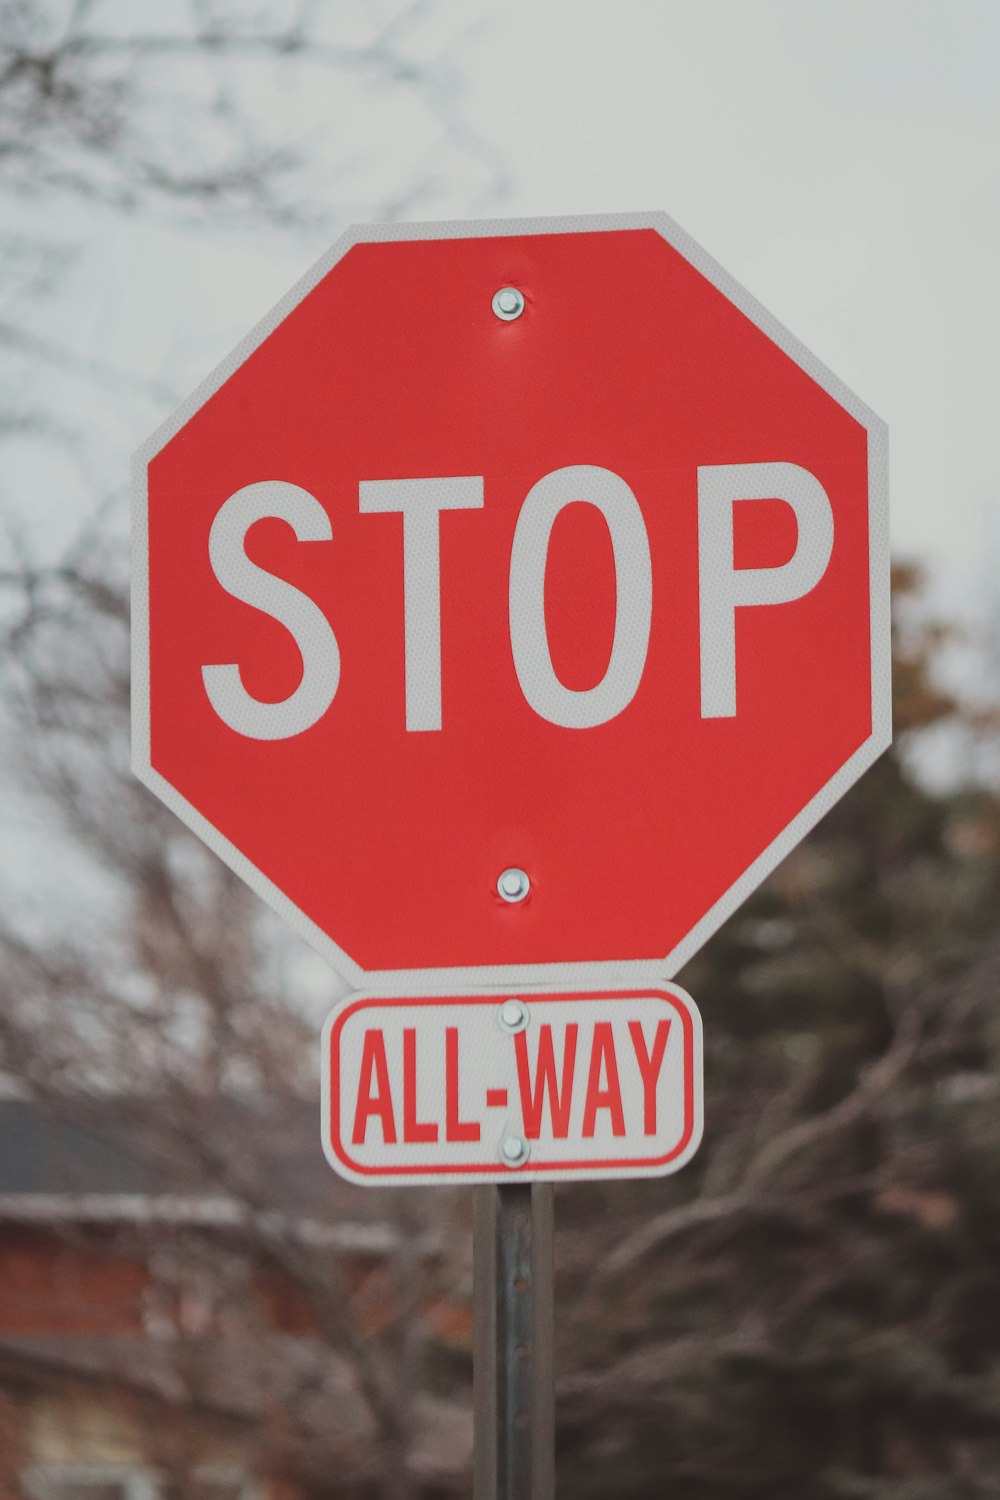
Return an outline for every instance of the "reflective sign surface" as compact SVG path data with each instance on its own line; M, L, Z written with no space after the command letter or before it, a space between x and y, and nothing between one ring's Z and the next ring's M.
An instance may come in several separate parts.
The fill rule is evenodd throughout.
M137 458L134 515L134 762L137 773L355 986L394 992L501 984L622 984L673 975L882 750L890 739L886 442L882 422L668 218L649 216L439 226L366 226L350 231L145 446ZM526 873L531 892L517 905L498 897L497 880L511 866ZM508 322L492 306L500 288L517 288L524 310Z
M615 992L517 992L439 997L357 997L332 1012L323 1037L323 1146L333 1167L347 1178L363 1183L535 1180L666 1175L685 1165L698 1147L702 1125L701 1019L691 998L674 985Z

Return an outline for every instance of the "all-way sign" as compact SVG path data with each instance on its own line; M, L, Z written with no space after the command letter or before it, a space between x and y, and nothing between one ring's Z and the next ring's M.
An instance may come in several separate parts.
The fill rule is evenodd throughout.
M683 1166L697 1150L702 1130L702 1053L700 1017L692 999L677 986L667 984L624 991L503 991L438 997L359 997L332 1012L323 1038L324 1148L335 1170L356 1182L489 1182L511 1178L664 1176Z

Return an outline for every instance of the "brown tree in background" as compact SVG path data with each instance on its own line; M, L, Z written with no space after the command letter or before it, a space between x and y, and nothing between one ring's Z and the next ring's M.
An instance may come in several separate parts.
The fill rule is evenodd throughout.
M997 1418L1000 1387L1000 799L982 786L931 796L906 768L913 737L948 719L959 729L964 715L934 681L942 633L914 609L920 574L910 568L896 573L897 613L909 625L895 637L897 742L681 976L701 1003L706 1035L706 1137L699 1157L685 1175L639 1193L621 1186L564 1195L559 1221L573 1248L565 1257L561 1409L564 1481L580 1494L797 1497L944 1500L997 1494L1000 1470Z

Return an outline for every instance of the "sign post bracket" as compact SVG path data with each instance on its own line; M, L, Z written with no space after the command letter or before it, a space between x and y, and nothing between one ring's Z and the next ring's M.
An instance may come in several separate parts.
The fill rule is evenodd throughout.
M553 1289L553 1190L550 1184L503 1183L475 1189L474 1222L474 1500L552 1500L554 1492Z

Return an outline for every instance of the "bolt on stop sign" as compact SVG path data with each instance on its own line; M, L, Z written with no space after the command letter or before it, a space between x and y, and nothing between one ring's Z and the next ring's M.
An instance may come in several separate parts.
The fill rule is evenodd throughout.
M881 422L670 220L654 216L352 229L139 452L135 496L135 767L140 777L351 981L398 995L465 985L619 984L672 975L890 742L886 440Z

